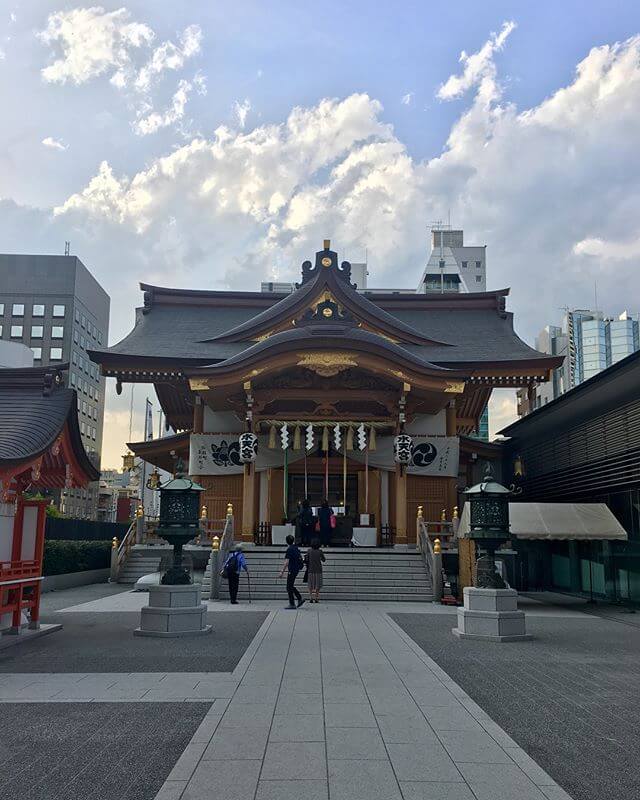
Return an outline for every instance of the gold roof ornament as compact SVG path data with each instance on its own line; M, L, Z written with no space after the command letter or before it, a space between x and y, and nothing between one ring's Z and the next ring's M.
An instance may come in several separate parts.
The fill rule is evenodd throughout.
M296 365L309 369L322 377L332 377L349 368L358 366L357 362L351 354L342 352L313 352L299 354L300 359Z

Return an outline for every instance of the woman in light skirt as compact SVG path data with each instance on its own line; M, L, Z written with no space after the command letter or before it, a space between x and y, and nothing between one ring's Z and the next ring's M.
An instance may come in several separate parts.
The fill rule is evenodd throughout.
M312 542L311 547L308 551L305 558L307 563L308 575L308 584L310 603L318 603L320 590L322 586L322 579L323 569L322 565L326 560L325 555L320 548L320 543L317 539Z

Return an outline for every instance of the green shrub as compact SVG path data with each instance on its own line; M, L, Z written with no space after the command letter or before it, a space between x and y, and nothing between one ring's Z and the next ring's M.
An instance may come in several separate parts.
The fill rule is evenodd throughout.
M43 572L45 576L64 574L75 572L106 568L110 567L111 549L111 541L93 541L45 540Z

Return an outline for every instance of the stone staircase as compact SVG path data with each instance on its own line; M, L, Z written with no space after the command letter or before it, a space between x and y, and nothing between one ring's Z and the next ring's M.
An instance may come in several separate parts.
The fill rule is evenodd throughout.
M368 548L329 548L324 551L327 559L324 567L321 600L393 601L428 602L433 601L431 577L427 574L421 555L415 551ZM286 602L286 578L278 579L278 574L283 562L284 548L274 547L247 547L245 551L251 579L251 595L254 600L277 599ZM243 572L240 583L239 599L247 600L249 596L246 576ZM295 584L304 597L308 596L306 585L302 583L302 573ZM228 595L225 580L221 584L220 599L227 599Z

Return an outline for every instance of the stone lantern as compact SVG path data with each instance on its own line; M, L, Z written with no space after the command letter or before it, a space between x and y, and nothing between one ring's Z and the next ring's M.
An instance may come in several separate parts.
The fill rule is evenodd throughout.
M183 546L197 536L200 530L200 493L205 490L183 473L182 461L178 461L175 476L159 487L160 495L160 506L159 525L155 533L173 546L171 564L161 577L160 584L149 586L149 605L142 608L140 626L134 633L139 636L172 637L204 634L211 632L211 626L206 624L207 606L201 603L201 588L199 584L194 584L188 568L184 565Z
M464 607L458 609L458 626L452 632L460 638L499 642L524 640L532 638L526 632L524 612L517 609L517 592L507 586L495 568L495 550L509 538L509 500L516 492L499 484L489 470L482 481L465 492L469 503L469 530L464 536L473 540L484 553L476 562L475 586L463 589Z

